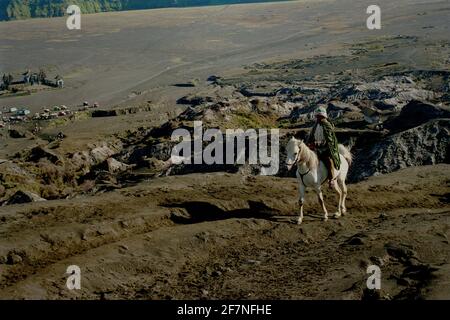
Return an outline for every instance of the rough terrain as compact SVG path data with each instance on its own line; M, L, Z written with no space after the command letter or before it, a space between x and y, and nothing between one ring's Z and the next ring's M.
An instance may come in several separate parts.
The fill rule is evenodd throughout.
M1 260L0 298L12 298L171 299L196 298L271 299L369 299L374 297L364 291L367 265L376 264L382 269L382 287L379 297L385 299L449 298L450 218L449 194L450 178L449 164L405 169L350 186L348 203L349 213L338 220L322 221L315 196L308 192L304 223L300 226L295 224L296 183L294 179L223 174L191 175L166 177L94 197L82 197L68 201L56 201L3 207L0 212ZM66 287L66 267L76 264L82 269L82 290L69 291ZM335 196L327 190L326 201L330 210L336 209Z
M0 107L29 107L33 112L62 103L74 109L82 100L100 101L100 109L79 111L71 117L6 123L0 132L0 298L27 299L216 299L220 298L253 299L450 299L449 233L450 227L450 78L449 1L379 1L383 11L383 28L377 32L365 29L367 1L300 1L285 3L113 13L85 16L80 35L64 30L64 18L0 23L0 63L7 72L21 72L23 68L43 66L50 75L54 71L65 75L65 89L38 91L28 96L0 98ZM303 225L297 226L297 190L294 172L285 169L285 142L293 135L304 139L314 121L313 112L318 104L325 104L339 141L350 148L355 158L349 173L348 215L323 223L314 193L308 192ZM195 120L203 121L204 128L276 128L280 130L280 169L276 177L259 176L261 165L174 165L170 159L172 131L181 127L191 131ZM366 268L373 263L382 270L382 290L376 293L365 290ZM69 265L79 265L82 272L82 290L70 291L65 287ZM336 196L326 188L325 199L331 213L336 207Z

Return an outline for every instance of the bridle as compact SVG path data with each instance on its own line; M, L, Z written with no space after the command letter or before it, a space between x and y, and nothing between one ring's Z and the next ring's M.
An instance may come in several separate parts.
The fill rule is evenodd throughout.
M310 169L306 170L308 171L304 173L303 174L299 172L299 170L297 167L297 172L300 176L300 178L302 182L302 183L305 187L307 185L305 184L303 179L304 177L305 176L310 173Z
M294 161L292 165L292 166L297 165L297 169L296 171L300 177L301 180L303 185L306 186L306 184L304 182L304 177L311 172L311 169L309 167L308 170L304 173L302 173L299 171L298 162L300 159L300 152L298 152ZM326 177L321 183L322 184L326 181Z
M303 185L306 186L303 179L305 178L303 177L310 173L310 169L308 168L307 172L303 173L300 173L298 165L298 161L300 160L300 152L298 152L295 159L294 158L293 166L296 165L297 165L297 172L300 176L300 178L302 182Z

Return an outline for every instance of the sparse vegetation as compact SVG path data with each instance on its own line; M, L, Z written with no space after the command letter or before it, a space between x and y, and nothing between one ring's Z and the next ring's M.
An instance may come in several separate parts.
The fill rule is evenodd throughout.
M142 0L84 0L59 0L55 1L47 0L30 0L26 1L18 0L0 0L0 20L9 20L26 19L38 17L55 17L65 15L66 8L70 5L78 5L83 13L92 13L114 11L148 9L174 7L181 7L230 4L266 2L269 0ZM270 0L273 1L287 1L285 0Z
M236 111L238 112L233 113L233 117L234 121L232 122L235 128L269 128L273 127L275 123L275 119L271 117L266 115L248 112L240 111Z

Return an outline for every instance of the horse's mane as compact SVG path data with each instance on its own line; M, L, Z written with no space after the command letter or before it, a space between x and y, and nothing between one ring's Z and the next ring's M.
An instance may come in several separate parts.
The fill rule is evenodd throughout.
M299 164L301 163L305 163L307 167L311 170L313 169L317 169L319 162L318 158L315 152L314 152L302 141L300 141L299 144L300 153L299 158Z

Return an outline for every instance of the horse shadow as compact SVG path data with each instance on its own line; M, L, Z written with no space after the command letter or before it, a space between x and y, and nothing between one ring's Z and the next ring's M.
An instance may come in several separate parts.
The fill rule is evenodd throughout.
M298 215L284 215L280 210L272 208L261 202L249 200L248 203L248 208L242 208L227 210L213 203L206 201L184 201L176 203L171 203L161 204L163 207L175 209L171 213L170 219L175 223L180 224L192 224L204 222L215 221L238 218L239 219L250 219L248 218L262 219L274 222L291 224L297 222ZM324 218L318 214L311 214L304 217L308 220L321 220Z

